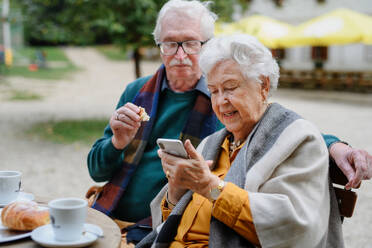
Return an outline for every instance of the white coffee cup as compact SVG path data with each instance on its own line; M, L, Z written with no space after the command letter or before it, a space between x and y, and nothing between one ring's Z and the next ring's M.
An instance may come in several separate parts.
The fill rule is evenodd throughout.
M0 204L5 205L17 199L18 197L21 186L21 172L17 171L0 171Z
M48 203L53 232L56 240L63 241L72 241L79 240L82 235L86 219L87 205L87 201L83 199L77 198L60 198L51 201Z

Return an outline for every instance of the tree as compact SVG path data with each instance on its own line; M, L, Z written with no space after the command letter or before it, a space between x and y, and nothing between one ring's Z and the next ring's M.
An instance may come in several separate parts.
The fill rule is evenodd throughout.
M22 8L24 16L25 39L32 45L58 45L62 44L85 45L95 43L97 35L101 34L103 30L95 30L95 20L100 17L101 11L105 12L106 8L100 8L100 1L72 0L61 0L57 1L45 0L17 0L19 6Z
M100 43L115 43L133 50L133 57L135 64L135 72L137 77L141 76L140 67L141 55L139 51L141 47L155 46L153 39L152 32L156 24L157 13L167 0L61 0L57 1L45 0L18 0L18 4L22 7L24 13L26 37L30 44L67 44L84 45ZM212 9L219 15L220 19L226 21L230 20L236 4L241 4L243 8L247 6L247 0L215 0Z
M153 38L151 34L155 26L157 13L160 8L167 0L143 0L139 1L117 0L109 2L114 2L111 6L110 12L113 14L113 18L112 22L116 28L108 27L114 42L120 44L125 47L130 47L133 51L133 57L135 65L135 72L137 77L141 76L140 65L141 58L140 49L142 47L154 46Z
M131 46L133 50L133 57L135 64L135 72L137 77L141 76L140 65L141 55L139 51L140 47L154 46L154 43L152 33L156 23L157 14L160 9L168 0L144 0L138 1L118 0L116 1L106 0L101 2L108 2L112 3L105 6L110 6L109 12L112 14L114 26L106 26L110 31L113 36L114 41L123 45L124 46ZM243 0L215 0L212 6L213 10L221 16L223 20L230 20L234 10L233 7L236 4L241 4L245 9L247 6L247 2ZM104 19L102 19L98 22L104 23Z

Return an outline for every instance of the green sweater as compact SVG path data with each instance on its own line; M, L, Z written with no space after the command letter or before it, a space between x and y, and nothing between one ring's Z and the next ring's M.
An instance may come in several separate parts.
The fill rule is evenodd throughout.
M168 89L164 89L161 93L156 119L149 139L142 158L138 166L116 208L113 213L113 217L127 221L135 222L144 218L150 216L150 202L167 182L167 180L162 169L161 162L157 154L158 148L156 144L156 139L160 137L178 139L183 128L189 113L194 103L196 96L196 92L192 91L183 93L176 93ZM116 172L120 170L123 162L124 154L125 149L121 150L116 149L111 142L111 138L113 134L109 125L107 125L104 131L103 137L96 141L88 155L88 168L91 178L98 182L109 181ZM128 85L120 99L117 108L121 107L127 102L131 102L143 85L147 82L150 77L145 77L137 80ZM338 140L335 136L329 135L323 135L328 146ZM218 129L224 127L219 122Z

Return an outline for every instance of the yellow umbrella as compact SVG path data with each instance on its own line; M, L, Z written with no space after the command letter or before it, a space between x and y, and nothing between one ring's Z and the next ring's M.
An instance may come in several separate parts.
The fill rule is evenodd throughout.
M359 23L360 26L363 33L362 43L372 45L372 17L364 14L358 14L360 15L359 18L361 19Z
M218 36L224 35L228 35L236 33L241 33L241 30L237 27L235 23L216 23L215 28L215 35Z
M260 40L264 45L270 48L283 48L282 44L281 39L289 35L293 27L289 24L276 20L272 18L260 15L254 15L249 17L241 19L237 24L243 32L254 36Z
M325 46L341 44L357 43L359 42L372 43L372 18L366 15L346 9L342 8L317 17L297 26L292 30L291 34L281 40L281 45L287 47L303 45L316 46Z
M249 34L256 37L258 39L266 46L273 49L281 47L280 42L281 38L289 34L293 27L290 25L276 20L265 16L257 15L246 17L237 22L231 23L217 23L216 25L215 32L216 36L223 35L238 33L242 33Z

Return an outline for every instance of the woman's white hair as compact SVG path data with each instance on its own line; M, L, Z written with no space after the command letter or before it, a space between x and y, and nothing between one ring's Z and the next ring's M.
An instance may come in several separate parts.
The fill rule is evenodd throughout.
M209 6L212 2L208 1L206 2L201 2L197 0L188 1L184 0L171 0L164 4L159 12L155 28L153 32L155 42L157 43L160 42L161 27L162 21L165 16L171 12L187 15L191 19L196 20L200 20L201 30L204 39L206 40L211 39L214 35L214 25L217 18L216 14L209 10Z
M200 55L199 62L200 67L204 75L207 76L209 72L218 62L229 59L233 59L240 67L242 73L246 79L256 80L254 81L261 83L260 76L264 76L270 78L270 91L277 88L279 76L279 67L270 50L258 41L255 37L244 34L235 34L237 35L226 36L214 38L207 42L203 47Z

